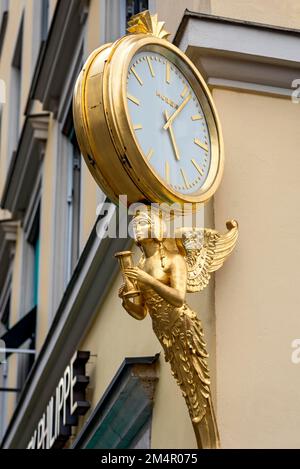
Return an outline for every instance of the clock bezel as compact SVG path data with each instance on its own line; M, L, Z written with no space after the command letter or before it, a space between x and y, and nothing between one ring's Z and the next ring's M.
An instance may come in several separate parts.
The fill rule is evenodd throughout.
M110 58L104 70L104 91L103 98L112 138L119 156L122 160L126 170L141 192L149 202L186 203L196 204L205 202L213 196L222 178L224 163L224 154L222 133L217 113L209 90L203 78L198 70L186 55L175 46L164 39L157 38L148 33L127 36L118 42L117 47L113 48ZM199 101L204 113L208 128L211 146L211 159L208 175L203 185L193 193L184 194L172 189L155 171L148 162L140 146L131 123L127 100L127 79L129 66L134 56L141 51L149 51L160 54L175 65L184 76L190 85ZM113 76L121 77L121 80L113 80Z

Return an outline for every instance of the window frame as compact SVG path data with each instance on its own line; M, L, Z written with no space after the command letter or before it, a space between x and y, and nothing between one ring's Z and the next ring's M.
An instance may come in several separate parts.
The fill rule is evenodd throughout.
M67 156L68 160L67 179L67 214L68 212L67 221L67 282L69 281L75 268L75 267L80 255L80 232L81 210L81 153L76 139L74 126L73 128L72 126L71 133L68 138L69 144L69 151Z
M23 293L25 301L23 311L20 311L20 319L35 306L39 303L38 299L39 293L37 290L37 301L35 305L35 283L34 279L35 275L34 271L35 269L35 256L34 249L35 239L39 238L40 228L40 222L42 178L42 166L41 166L33 188L31 197L23 221L23 233L24 231L22 259L23 263L22 273L24 289ZM28 275L29 269L33 272L32 276Z
M13 266L11 262L9 269L7 273L6 278L0 297L0 322L5 326L3 322L3 317L6 311L8 303L10 302L11 297L12 277ZM8 322L8 327L10 323L10 313L9 315Z
M8 0L0 0L0 57L1 57L3 45L4 43L6 33L8 20L9 10L9 4Z
M10 80L9 87L10 85L9 95L10 99L9 114L9 123L8 150L8 158L7 167L13 154L16 150L18 145L20 135L21 123L21 107L22 85L23 48L24 38L24 10L20 20L12 61L11 60Z

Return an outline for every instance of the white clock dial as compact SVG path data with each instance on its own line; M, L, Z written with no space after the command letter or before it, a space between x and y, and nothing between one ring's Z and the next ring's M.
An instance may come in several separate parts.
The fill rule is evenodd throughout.
M182 194L192 194L198 192L203 185L208 175L211 161L211 145L207 123L201 106L195 94L188 81L178 68L164 56L155 52L144 51L135 55L130 63L127 80L127 104L133 130L144 155L153 170L164 182L171 189Z

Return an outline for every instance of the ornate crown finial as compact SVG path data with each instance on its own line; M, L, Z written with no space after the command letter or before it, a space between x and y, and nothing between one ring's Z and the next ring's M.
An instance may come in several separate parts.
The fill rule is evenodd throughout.
M149 11L147 10L142 12L131 17L128 23L128 27L127 32L132 33L139 34L137 33L151 34L157 37L162 39L166 39L171 34L164 29L165 22L161 21L158 21L157 14L151 16Z

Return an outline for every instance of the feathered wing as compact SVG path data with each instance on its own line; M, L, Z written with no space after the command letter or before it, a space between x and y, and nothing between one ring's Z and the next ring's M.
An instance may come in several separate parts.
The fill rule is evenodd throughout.
M187 264L188 275L187 280L187 292L195 292L203 290L208 284L212 273L220 268L233 250L236 244L238 236L238 223L234 220L226 223L228 231L224 235L215 230L203 228L204 229L194 228L182 228L178 234L176 240L177 246L181 254L185 256Z

